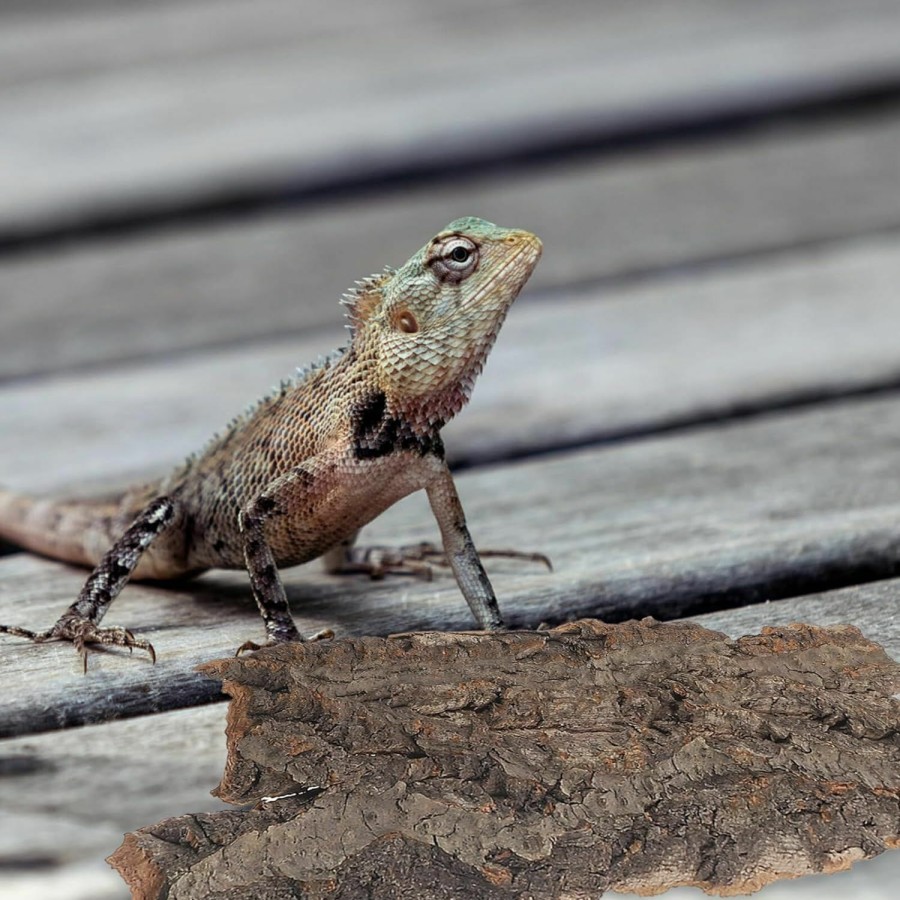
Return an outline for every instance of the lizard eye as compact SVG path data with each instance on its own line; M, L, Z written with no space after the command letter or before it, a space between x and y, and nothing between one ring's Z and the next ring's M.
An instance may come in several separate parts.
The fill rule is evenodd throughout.
M431 262L432 270L442 282L458 283L474 271L478 261L478 248L476 244L464 236L454 236L438 246L436 255Z

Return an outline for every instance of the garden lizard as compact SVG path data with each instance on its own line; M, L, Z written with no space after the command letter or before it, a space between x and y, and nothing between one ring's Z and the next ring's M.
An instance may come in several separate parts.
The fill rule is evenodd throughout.
M368 277L344 297L351 336L347 346L303 371L248 410L168 476L104 501L41 501L0 490L0 537L47 556L94 567L78 598L48 631L36 632L13 626L0 626L0 632L40 641L71 640L87 664L87 645L94 643L145 649L155 661L153 646L123 627L99 627L104 614L129 579L176 579L216 568L247 568L252 591L265 623L267 643L302 640L289 609L279 570L323 556L329 571L382 571L384 565L401 567L410 554L374 558L353 543L359 529L414 490L425 489L441 533L445 557L481 629L502 627L498 603L474 546L445 456L439 429L465 405L509 308L540 259L542 243L528 231L504 228L473 217L452 222L401 267ZM248 641L238 651L259 647ZM541 555L508 553L543 560Z

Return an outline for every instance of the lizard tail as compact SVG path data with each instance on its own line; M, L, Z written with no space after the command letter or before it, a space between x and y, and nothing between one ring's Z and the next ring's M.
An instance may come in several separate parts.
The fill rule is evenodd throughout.
M122 497L66 501L36 498L0 489L0 539L25 549L54 559L86 566L94 566L122 530Z

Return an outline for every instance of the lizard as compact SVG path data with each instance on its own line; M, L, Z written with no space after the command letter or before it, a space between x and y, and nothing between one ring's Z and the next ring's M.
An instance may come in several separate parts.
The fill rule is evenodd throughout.
M398 269L387 269L360 281L344 297L350 339L346 346L299 372L238 417L167 476L99 500L53 501L0 490L0 537L29 550L61 560L94 568L77 598L50 629L38 633L18 626L0 626L0 632L38 642L71 641L87 666L89 644L142 649L156 662L154 646L122 626L99 626L110 605L130 579L176 580L214 569L245 569L265 627L265 645L304 640L292 618L279 570L322 557L329 572L368 570L374 576L425 556L439 548L426 544L377 557L354 544L358 530L400 499L424 488L440 531L445 559L480 628L493 631L504 626L495 594L473 542L448 464L439 430L465 406L510 307L543 253L541 241L531 233L467 216L450 223ZM544 555L499 551L496 555L522 556L551 564ZM260 649L248 640L236 652Z

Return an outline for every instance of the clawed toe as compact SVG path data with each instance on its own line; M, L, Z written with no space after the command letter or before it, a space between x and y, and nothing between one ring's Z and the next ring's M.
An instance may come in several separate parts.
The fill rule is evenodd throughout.
M432 579L432 565L448 565L442 549L429 542L422 543L397 547L376 546L351 548L343 567L342 572L367 574L372 580L381 580L387 575L400 575L416 577L426 581Z
M553 571L553 566L551 560L545 554L534 552L526 552L511 550L484 550L478 552L481 557L492 558L505 558L518 559L536 562L543 564L549 571Z
M298 642L304 642L307 640L294 631L294 636L280 638L274 637L269 637L263 644L259 644L253 641L247 641L238 647L235 653L236 658L246 652L250 652L257 651L264 648L276 646L287 643ZM327 628L319 631L312 635L308 640L311 642L334 639L335 635L334 630Z
M427 581L432 580L434 567L447 568L450 564L443 549L430 541L393 548L380 546L350 548L343 572L364 573L374 580L383 579L387 574L412 576ZM503 558L536 562L553 571L552 563L545 554L504 549L479 550L479 556L483 558Z
M27 629L21 628L17 626L6 626L0 625L0 633L4 634L8 634L12 636L20 637L34 641L38 641L41 636L40 634Z
M253 652L262 649L263 646L271 646L274 644L267 644L261 645L253 641L246 641L238 647L235 653L235 658L246 652Z

